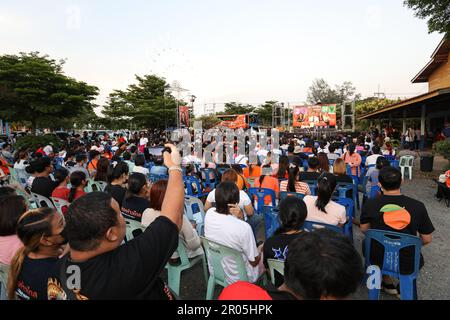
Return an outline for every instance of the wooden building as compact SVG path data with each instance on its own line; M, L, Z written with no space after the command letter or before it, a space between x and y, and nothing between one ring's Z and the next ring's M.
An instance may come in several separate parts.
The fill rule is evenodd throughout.
M402 131L406 131L406 124L407 120L420 120L421 138L421 148L425 148L425 132L433 132L445 128L446 124L450 123L450 39L444 38L431 56L431 61L413 78L412 83L428 83L429 87L428 93L404 100L359 117L360 120L367 119L382 121L397 119L402 120L403 126Z

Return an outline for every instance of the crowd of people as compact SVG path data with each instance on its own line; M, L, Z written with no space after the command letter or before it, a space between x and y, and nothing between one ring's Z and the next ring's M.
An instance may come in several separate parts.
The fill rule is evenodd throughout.
M200 237L235 249L242 254L248 282L240 281L236 260L225 257L222 263L228 286L222 292L219 299L341 299L349 297L361 285L364 273L363 259L347 236L329 230L303 231L305 221L320 223L340 228L349 223L363 232L374 229L398 232L420 237L424 246L431 242L434 229L424 204L401 193L402 176L398 168L391 166L389 159L397 154L389 138L374 130L355 137L340 135L315 140L305 136L282 136L279 150L272 149L270 141L267 149L256 146L257 163L249 163L247 142L245 154L238 154L236 139L231 163L212 161L194 153L182 156L165 132L155 130L124 136L73 135L58 148L52 145L40 146L35 150L13 150L14 146L4 144L0 159L3 185L0 189L0 264L9 268L8 282L4 287L8 299L32 300L75 299L171 299L176 298L161 277L167 263L175 265L181 262L176 248L180 239L190 259L206 254ZM249 191L252 187L272 190L275 197L265 196L264 205L277 204L280 227L267 238L265 220ZM340 204L336 196L339 183L355 184L355 178L364 197L359 216L349 222L346 207ZM184 215L187 181L200 182L190 186L204 204L204 235L197 227L198 222ZM268 258L285 262L284 275L276 274L274 286L260 286L256 284L268 271ZM60 210L50 207L32 207L31 193L47 198L64 200L67 205ZM406 250L400 260L402 274L412 273L414 251ZM384 275L383 288L388 294L399 295L401 289L396 279ZM81 271L79 287L67 287L68 269ZM383 263L383 248L374 244L370 259L380 267ZM88 190L91 183L104 183L105 189ZM375 200L368 196L373 187L379 187L379 195ZM303 199L289 196L282 200L282 192L301 194ZM355 189L346 190L346 198L354 199ZM127 232L127 225L140 225L131 234ZM10 183L13 170L21 183ZM148 150L162 148L160 155ZM204 141L204 148L214 141ZM399 209L385 211L386 207Z

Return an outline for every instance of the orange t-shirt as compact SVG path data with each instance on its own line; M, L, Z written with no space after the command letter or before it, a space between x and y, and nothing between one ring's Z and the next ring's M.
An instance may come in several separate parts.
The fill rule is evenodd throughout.
M253 166L252 169L251 176L250 173L250 167L247 167L243 169L243 173L245 178L254 177L255 177L259 178L261 175L261 167L259 166Z
M255 183L255 187L267 188L268 189L274 190L276 195L278 195L279 191L279 183L278 179L275 178L270 176L265 176L264 180L263 181L261 186L260 183L260 179L256 179ZM266 205L271 204L271 198L270 196L266 196L264 200L264 201Z

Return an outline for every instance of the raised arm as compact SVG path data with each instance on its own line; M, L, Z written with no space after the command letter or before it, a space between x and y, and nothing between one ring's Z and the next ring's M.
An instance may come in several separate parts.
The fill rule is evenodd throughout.
M171 144L164 145L171 149L171 153L164 152L164 163L168 169L169 178L167 188L163 202L161 211L161 215L166 217L176 224L179 230L181 230L184 210L184 197L185 193L182 172L180 165L181 163L181 158L179 152L175 146Z

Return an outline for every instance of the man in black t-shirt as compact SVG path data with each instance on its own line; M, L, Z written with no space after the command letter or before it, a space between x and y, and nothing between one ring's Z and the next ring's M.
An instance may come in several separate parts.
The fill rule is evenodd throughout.
M71 252L60 261L58 271L48 279L48 296L50 300L57 299L82 300L89 299L93 300L142 299L160 300L173 298L168 288L159 277L169 259L176 249L178 244L178 233L182 225L184 201L184 187L180 165L181 159L176 147L168 144L172 153L164 152L164 163L169 169L169 178L166 195L162 205L161 215L138 237L122 245L126 231L125 222L117 202L106 193L96 192L85 195L72 203L66 216L67 223L66 228Z
M317 170L319 166L319 161L317 157L310 157L308 160L308 170L305 172L300 173L299 180L301 181L305 181L305 180L309 181L313 181L317 180L320 175L317 171Z
M42 157L30 163L32 170L37 173L37 177L33 181L31 189L31 192L38 194L50 199L52 193L54 189L58 186L57 182L52 180L49 176L53 171L53 166L49 157Z
M379 173L379 185L384 194L377 198L367 201L362 208L360 222L361 231L365 232L370 229L375 229L408 234L415 236L419 235L424 246L431 242L434 228L423 203L412 198L402 195L400 189L402 181L401 172L397 169L393 167L383 167ZM411 274L414 269L414 248L410 247L401 250L400 261L400 274ZM377 241L372 241L372 247L370 255L372 264L380 266L382 269L384 251L382 246ZM383 290L388 293L398 295L398 290L389 276L383 276ZM422 254L420 266L422 267L424 263Z

